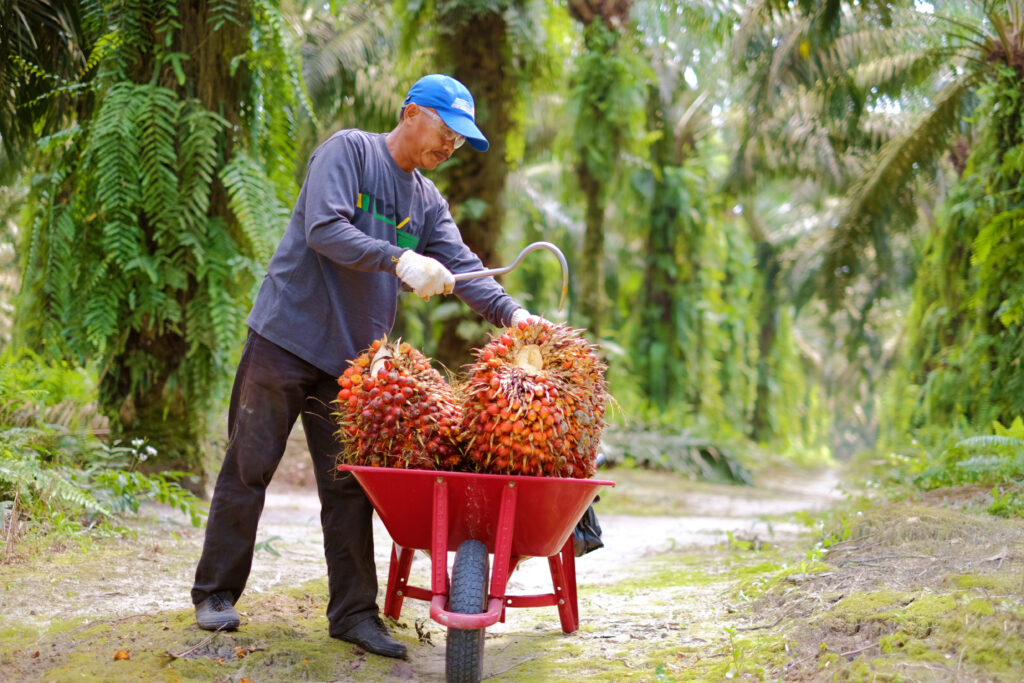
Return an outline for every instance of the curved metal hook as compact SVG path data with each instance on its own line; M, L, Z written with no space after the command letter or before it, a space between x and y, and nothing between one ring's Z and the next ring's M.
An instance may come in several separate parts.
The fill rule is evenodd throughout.
M466 280L505 274L517 267L526 254L537 249L545 249L554 253L559 260L562 270L562 285L559 310L564 307L568 292L569 270L566 258L559 248L550 242L541 241L529 244L521 251L511 264L507 266L463 273L453 274L456 282Z

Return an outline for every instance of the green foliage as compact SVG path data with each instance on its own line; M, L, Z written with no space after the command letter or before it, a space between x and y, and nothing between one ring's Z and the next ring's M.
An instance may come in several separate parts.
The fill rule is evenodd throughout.
M993 488L991 493L992 497L992 501L986 510L990 514L995 516L1007 518L1020 517L1024 517L1024 489L1018 485L1007 489L1006 491L1001 491L999 486Z
M262 173L271 183L264 191L278 198L269 207L275 212L280 210L279 204L284 204L289 210L297 193L296 170L302 167L298 162L296 142L303 117L310 118L315 126L317 121L305 90L300 51L294 42L293 33L275 0L252 0L252 16L244 17L244 25L249 28L250 44L243 58L249 74L246 91L242 93L242 128L247 139L241 140L241 149L262 168ZM274 227L270 233L273 243L283 232L286 222ZM231 63L232 75L239 67L244 55L233 55Z
M181 486L178 481L189 473L182 472L167 472L144 474L139 471L103 469L95 472L90 478L90 484L97 498L107 501L112 511L138 513L142 502L151 501L166 505L178 510L189 518L192 525L199 529L206 514L199 499L191 492Z
M373 131L388 130L396 121L401 100L403 80L396 48L397 35L404 24L394 16L398 11L393 3L382 3L371 0L331 0L324 2L313 0L299 0L281 4L280 11L293 37L291 47L302 60L297 62L308 97L307 107L311 110L308 120L299 120L297 134L293 141L297 162L291 169L300 182L305 170L304 161L314 147L336 129L356 127Z
M620 170L620 155L624 152L636 152L642 150L645 139L644 130L645 93L642 84L649 75L648 67L629 48L625 37L596 20L584 29L585 52L578 57L569 95L573 150L579 162L599 184L604 185L614 181Z
M15 350L9 348L0 353L0 424L5 428L32 427L48 424L59 424L70 430L85 428L94 416L95 411L90 409L89 402L95 397L95 384L87 372L62 361L46 361L40 356L26 349Z
M11 0L3 4L0 35L0 92L5 93L0 111L0 184L6 185L37 158L36 141L65 126L75 113L75 103L87 87L83 82L96 63L95 53L90 54L97 27L89 20L96 0L77 2L39 2L32 0Z
M275 535L258 542L254 546L254 553L262 552L266 552L276 557L281 557L280 552L272 546L272 543L281 540L280 536Z
M80 534L96 528L100 533L120 533L112 524L118 513L138 513L142 502L151 501L178 509L198 528L206 513L201 501L176 481L187 473L179 472L143 473L129 469L139 462L139 448L108 447L91 439L80 439L77 451L67 451L67 441L60 438L54 427L45 426L34 428L6 428L0 432L0 506L4 512L4 529L25 519L34 533ZM131 453L134 457L126 458L124 453Z
M120 512L138 513L141 501L152 501L172 506L188 516L197 527L205 514L201 501L177 483L184 473L164 472L145 475L135 469L156 453L140 439L128 446L107 446L90 434L95 417L95 384L86 373L60 362L48 362L25 350L17 354L9 351L0 356L0 507L3 511L3 543L17 539L14 527L20 521L26 521L31 533L68 537L89 533L120 533L113 523Z
M891 397L893 407L892 432L903 433L930 425L1007 423L1024 413L1024 377L1019 366L1024 347L1024 274L1018 255L1024 246L1024 216L1019 207L1024 198L1021 182L1024 173L1024 133L1019 124L1024 116L1024 98L1020 98L1021 75L1011 69L1001 69L998 81L983 88L976 116L981 130L959 183L951 190L928 242L914 293L905 362L900 369L901 379L893 384L902 388Z
M186 401L201 406L225 371L221 349L232 345L242 319L238 303L249 295L257 268L224 232L222 220L209 216L211 185L217 162L216 138L222 134L226 121L202 108L197 100L181 99L170 89L121 81L109 89L87 135L74 140L80 156L69 156L68 181L77 189L70 202L52 202L50 216L40 214L34 229L49 250L49 258L30 263L25 281L39 284L48 302L42 336L51 345L74 359L100 358L104 364L124 363L129 394L139 392L157 376L179 387ZM135 349L137 335L158 338L184 337L185 357L191 362L180 368L161 367L158 358ZM44 198L54 190L43 186Z
M50 436L44 429L13 428L0 433L0 492L11 499L18 497L27 508L35 514L57 512L63 513L69 510L79 510L107 517L111 515L110 510L88 492L80 487L74 478L74 470L62 465L48 466L43 462L43 458L53 459L53 454L45 449Z
M239 152L232 161L220 170L220 179L230 198L229 207L239 222L241 241L245 246L245 251L252 254L251 275L256 276L262 272L262 265L268 261L276 245L276 239L282 232L282 226L288 223L289 209L274 195L274 187L260 165L244 152Z
M688 474L695 478L744 484L753 484L752 475L738 456L739 450L735 444L723 439L711 439L686 430L646 429L608 429L603 436L602 448L609 464L667 470Z
M1017 3L973 2L957 9L957 16L925 15L918 11L897 15L908 27L903 41L876 49L865 59L873 64L874 83L860 82L854 93L871 92L877 95L864 101L867 106L875 106L891 96L916 90L926 93L928 106L918 114L906 131L891 138L873 153L855 182L850 186L824 273L838 273L837 284L848 282L864 265L859 256L866 244L872 245L878 257L881 272L887 267L888 239L894 228L911 225L918 209L911 200L916 191L910 181L921 171L933 172L952 141L963 133L965 117L970 116L982 93L994 83L1011 81L1005 92L1019 92L1020 74L1011 66L1018 63L1024 47L1020 40L1023 16ZM990 120L983 135L990 137L1001 124ZM1014 143L998 143L1000 156ZM1013 122L1014 114L1001 114L996 118ZM837 285L833 302L842 296L843 289ZM1003 103L1015 112L1017 104ZM894 31L877 32L886 37Z
M1024 421L1018 416L1008 428L997 422L993 425L994 434L974 436L962 439L940 450L935 458L929 458L922 463L923 469L913 481L917 486L926 489L967 484L994 484L1021 483L1024 479Z
M273 1L257 0L250 5L225 0L209 6L200 28L184 25L197 17L181 17L177 0L154 3L117 3L91 7L91 21L96 25L94 71L75 124L39 143L50 167L34 179L30 229L25 232L25 265L18 321L22 344L99 369L99 404L115 435L142 433L161 442L160 458L197 471L207 413L224 388L242 332L244 316L273 247L285 226L287 210L295 194L295 138L303 99L301 70L288 28ZM196 50L190 40L219 45L212 51Z

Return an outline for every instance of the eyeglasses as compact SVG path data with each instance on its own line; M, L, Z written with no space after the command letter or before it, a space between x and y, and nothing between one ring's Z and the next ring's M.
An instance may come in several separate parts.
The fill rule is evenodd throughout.
M446 142L452 143L455 149L461 147L465 141L465 137L457 133L445 124L440 115L430 109L422 106L420 110L426 113L437 122L441 124L440 127L434 126L438 131Z

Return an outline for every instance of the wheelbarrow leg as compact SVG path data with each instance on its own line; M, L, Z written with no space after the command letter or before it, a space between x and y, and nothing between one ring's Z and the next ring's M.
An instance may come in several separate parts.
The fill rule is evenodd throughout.
M405 595L414 554L416 550L409 548L405 548L393 543L391 553L391 558L389 566L389 574L385 601L384 614L394 619L399 619Z
M578 629L579 621L575 569L575 560L573 539L571 534L560 553L549 557L548 559L561 625L564 633L572 633Z

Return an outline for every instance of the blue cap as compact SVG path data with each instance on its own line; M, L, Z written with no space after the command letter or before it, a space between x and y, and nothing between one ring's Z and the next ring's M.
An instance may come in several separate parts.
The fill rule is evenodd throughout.
M478 151L483 152L489 148L489 143L475 123L475 107L473 97L464 84L449 76L441 74L432 74L423 77L412 86L403 104L403 108L410 103L433 108L441 117L447 126L457 133L465 137L471 146Z

